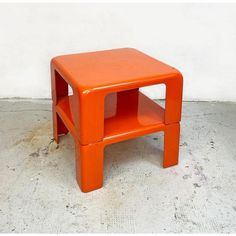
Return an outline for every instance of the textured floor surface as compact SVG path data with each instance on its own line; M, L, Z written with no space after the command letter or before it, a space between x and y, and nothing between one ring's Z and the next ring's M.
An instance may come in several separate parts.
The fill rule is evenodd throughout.
M44 233L105 232L157 232L161 233L170 232L174 233L203 232L236 232L236 103L226 103L188 102L183 104L183 110L180 149L180 161L178 166L162 169L163 141L163 135L158 133L108 146L105 151L105 171L104 188L87 194L81 192L75 181L74 160L74 144L70 135L63 137L59 146L52 142L51 106L49 101L8 101L0 100L0 232Z

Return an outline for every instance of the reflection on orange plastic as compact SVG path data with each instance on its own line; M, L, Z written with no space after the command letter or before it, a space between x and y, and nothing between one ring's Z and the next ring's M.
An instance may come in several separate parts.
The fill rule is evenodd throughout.
M130 48L124 48L94 52L59 56L52 59L51 64L53 111L53 117L54 139L58 144L60 135L70 132L74 138L76 151L76 176L78 184L83 192L88 192L102 187L103 183L103 169L104 149L106 145L133 138L155 132L164 131L164 157L163 166L167 167L178 164L181 110L182 102L182 93L183 81L181 73L177 70L137 50ZM140 87L152 85L155 84L165 84L166 88L166 96L165 109L160 106L151 100L139 91ZM73 95L68 96L68 85L70 85L73 91Z

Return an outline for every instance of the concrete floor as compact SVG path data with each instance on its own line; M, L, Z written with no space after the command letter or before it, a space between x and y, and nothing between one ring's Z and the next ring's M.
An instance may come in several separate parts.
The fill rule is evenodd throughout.
M29 233L119 232L134 232L185 233L193 232L198 233L206 232L229 233L236 232L236 103L226 103L188 102L183 104L183 109L179 165L168 169L162 169L162 157L163 135L158 133L108 146L105 151L105 173L104 188L87 194L81 192L75 181L74 160L74 144L70 135L63 137L59 146L52 142L51 113L51 106L49 101L14 101L0 100L0 233L14 232Z

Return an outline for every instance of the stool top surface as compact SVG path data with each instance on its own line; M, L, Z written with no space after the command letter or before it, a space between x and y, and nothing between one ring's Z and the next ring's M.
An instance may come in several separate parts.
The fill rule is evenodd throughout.
M68 80L69 84L72 86L76 86L80 91L118 87L142 87L150 84L161 83L166 79L173 77L180 73L178 70L147 55L133 48L119 48L121 49L116 49L93 52L75 54L59 56L52 59L52 63L63 77Z

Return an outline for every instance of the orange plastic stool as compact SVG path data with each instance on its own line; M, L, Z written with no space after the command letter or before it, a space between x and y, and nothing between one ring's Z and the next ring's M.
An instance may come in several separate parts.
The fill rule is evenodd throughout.
M51 62L51 67L53 110L53 125L54 139L58 144L60 135L70 132L74 138L76 151L76 179L82 191L87 192L103 187L103 169L104 149L106 145L114 143L159 131L164 131L164 157L163 166L167 167L178 164L181 110L182 104L182 95L183 79L181 73L177 70L137 50L130 48L117 49L94 52L60 56L53 58ZM166 94L165 109L160 106L151 100L139 91L139 87L153 85L156 84L166 84ZM68 91L68 84L72 89L74 94L69 96Z

